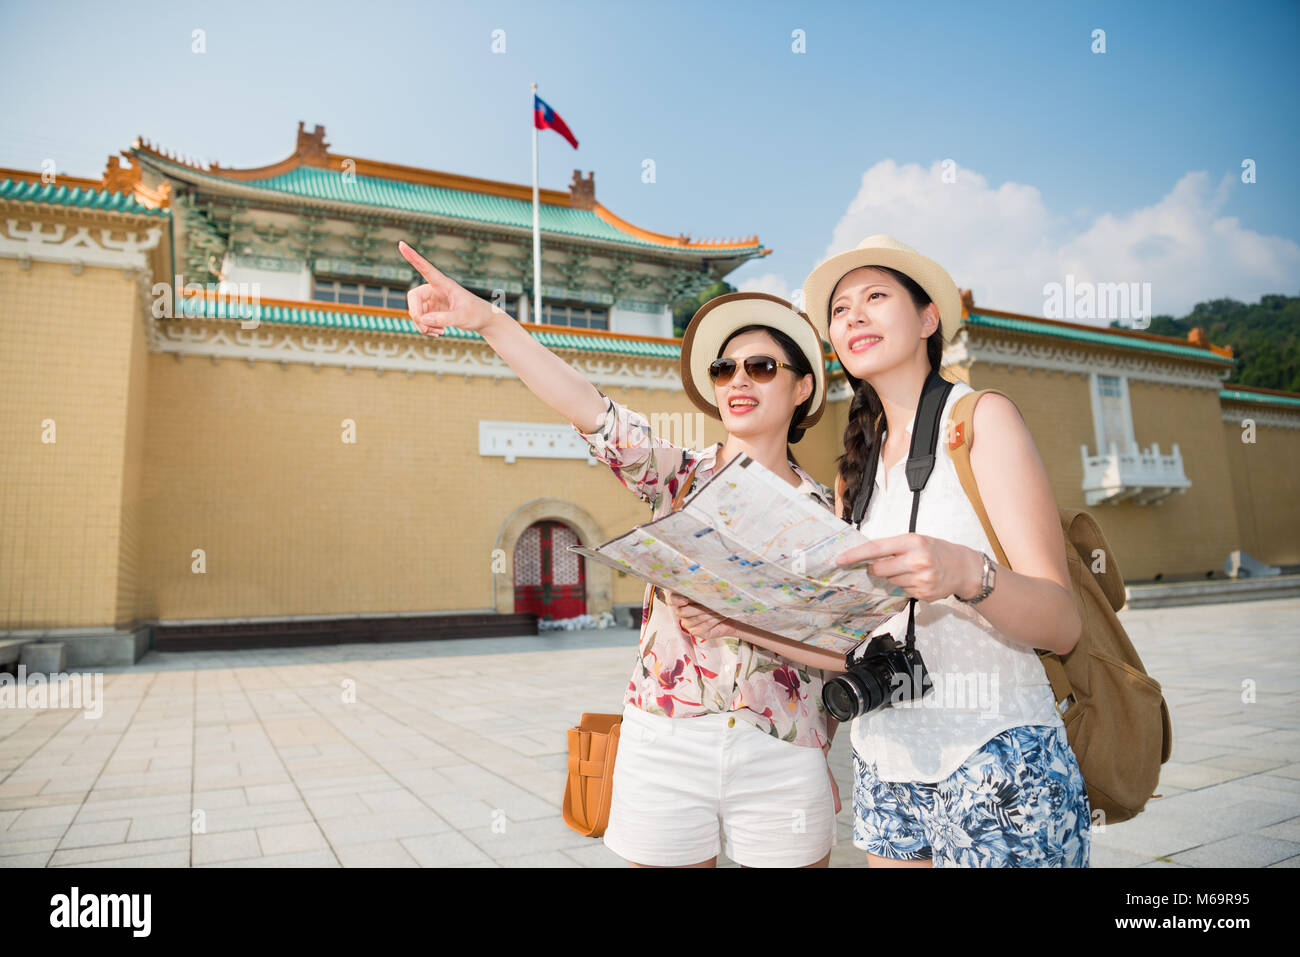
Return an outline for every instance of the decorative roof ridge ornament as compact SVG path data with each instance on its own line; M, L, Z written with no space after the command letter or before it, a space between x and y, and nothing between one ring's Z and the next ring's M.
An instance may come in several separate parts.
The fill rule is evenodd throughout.
M165 149L160 145L137 135L132 144L132 149L147 153L184 167L202 172L210 172L220 169L220 164L215 161L211 162L174 151ZM131 154L126 151L120 151L122 156L131 159Z
M1232 345L1216 346L1209 339L1204 328L1199 325L1189 330L1187 340L1190 345L1207 350L1231 359L1234 355Z
M105 170L101 178L103 188L111 192L123 193L132 196L141 205L151 209L163 208L170 205L170 183L164 180L157 187L150 187L143 182L142 167L138 161L132 162L132 154L122 150L119 156L108 156ZM126 160L126 164L121 163L122 158Z
M139 164L131 164L131 155L122 150L121 156L109 155L102 179L104 188L118 192L133 192L136 186L141 183L141 168ZM120 159L127 159L127 164L123 165Z
M306 133L304 122L300 120L298 124L297 137L295 156L305 163L316 166L328 166L330 161L328 150L330 144L325 141L325 127L319 124L315 125L313 133Z
M595 205L594 176L594 171L589 171L585 179L581 174L581 170L575 169L570 187L570 201L573 208L588 210L593 209Z

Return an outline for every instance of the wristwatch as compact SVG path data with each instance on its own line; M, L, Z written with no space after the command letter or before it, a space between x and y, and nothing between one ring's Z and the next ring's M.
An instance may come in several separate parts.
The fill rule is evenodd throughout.
M995 586L995 566L991 557L986 553L982 552L983 564L981 583L981 591L975 596L969 599L964 599L954 594L958 601L971 605L977 604L987 598L992 592Z

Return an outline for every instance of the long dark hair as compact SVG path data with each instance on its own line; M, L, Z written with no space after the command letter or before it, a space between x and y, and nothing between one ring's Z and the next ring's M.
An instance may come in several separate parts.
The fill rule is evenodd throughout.
M762 331L771 336L785 356L785 361L793 367L797 381L802 381L803 376L812 375L813 371L804 352L790 336L781 330L761 324L750 324L733 331L722 344L716 358L720 358L731 340L744 333L752 331ZM800 441L807 429L796 426L807 415L816 396L815 376L814 387L808 398L795 409L789 424L787 434L787 458L793 464L798 465L790 446Z
M881 440L887 424L881 402L875 390L865 381L853 376L845 367L844 374L853 394L843 441L844 453L838 458L838 474L843 480L842 501L843 505L842 520L851 521L854 505L872 449ZM933 302L930 296L910 277L892 268L881 266L871 266L891 275L906 289L919 312ZM941 322L927 339L927 353L931 369L938 372L941 364L943 348L943 332Z

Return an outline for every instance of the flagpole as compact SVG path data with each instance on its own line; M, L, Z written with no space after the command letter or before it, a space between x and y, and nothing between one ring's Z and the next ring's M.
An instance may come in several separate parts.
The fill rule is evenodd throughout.
M533 307L532 322L541 323L541 268L540 245L538 169L538 131L534 113L532 137L533 208ZM534 95L533 108L535 112L536 103L535 96L537 84L533 82L532 89Z

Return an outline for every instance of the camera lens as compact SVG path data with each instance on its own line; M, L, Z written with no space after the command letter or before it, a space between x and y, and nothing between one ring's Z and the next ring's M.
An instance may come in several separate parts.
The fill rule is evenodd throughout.
M824 682L822 697L827 711L839 722L849 721L859 715L860 697L853 693L857 690L851 676L843 675Z

